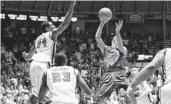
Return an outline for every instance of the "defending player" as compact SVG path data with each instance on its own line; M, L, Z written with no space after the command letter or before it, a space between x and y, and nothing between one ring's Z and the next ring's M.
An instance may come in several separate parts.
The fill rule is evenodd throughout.
M135 77L133 81L129 86L127 90L127 94L130 99L131 102L133 95L132 97L133 90L135 87L150 77L158 68L162 66L163 67L164 77L165 75L164 83L160 90L160 103L163 104L171 104L171 98L170 100L171 92L171 48L168 48L161 50L155 55L154 59L141 70Z
M70 21L73 14L74 7L76 3L76 1L71 1L71 4L67 13L65 16L64 22L60 24L61 25L57 28L51 23L53 22L48 21L44 22L41 24L41 28L44 32L37 38L34 44L30 50L29 54L27 54L24 52L23 51L23 56L26 60L30 60L33 55L34 54L35 54L35 55L30 67L30 72L32 88L32 94L30 98L31 102L35 104L35 100L38 96L39 91L43 74L50 65L49 63L53 62L52 61L52 49L53 45L57 39L60 34L69 26ZM36 54L35 53L36 51L38 53Z
M46 71L42 79L42 85L40 89L39 96L39 101L40 101L44 98L47 91L49 89L50 91L52 103L50 104L78 104L79 102L76 96L76 86L79 86L87 95L91 97L92 95L91 91L87 84L86 84L84 80L81 76L78 70L70 66L67 66L67 58L65 54L61 52L55 55L55 65L56 66L52 67Z

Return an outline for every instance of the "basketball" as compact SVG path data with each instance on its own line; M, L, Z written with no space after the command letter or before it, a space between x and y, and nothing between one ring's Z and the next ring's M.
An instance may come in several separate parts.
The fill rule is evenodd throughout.
M100 8L98 15L100 20L105 20L103 21L108 22L110 19L111 21L112 16L112 12L109 8L105 7L101 9Z

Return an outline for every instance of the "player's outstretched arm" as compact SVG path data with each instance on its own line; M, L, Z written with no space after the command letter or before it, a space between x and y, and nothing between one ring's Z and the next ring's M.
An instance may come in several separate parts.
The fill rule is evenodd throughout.
M123 44L123 41L120 35L120 31L122 27L123 23L123 21L118 21L120 22L116 23L116 28L115 29L117 41L118 47L120 51L124 54L126 54L125 51Z
M90 89L87 84L86 84L84 80L78 71L78 69L76 73L77 73L77 84L88 96L92 97L92 93Z
M45 72L42 78L42 84L39 91L39 102L43 101L44 98L48 90L47 81L47 76Z
M74 7L76 3L76 1L74 0L75 1L71 1L71 4L67 13L65 16L64 22L60 24L60 26L59 27L54 29L51 36L52 40L56 41L58 36L59 35L69 26L71 18L72 18Z
M134 79L133 81L130 85L130 87L134 88L141 83L147 79L164 63L164 60L165 50L162 50L158 52L155 56L153 60L148 64L138 73L137 74Z
M100 24L97 30L95 37L97 44L103 54L104 54L104 49L106 46L101 37L102 31L105 24L105 21L101 20Z
M153 60L148 64L138 73L137 74L133 80L133 82L128 86L127 91L127 95L128 101L132 101L134 103L132 104L137 104L135 98L135 96L133 94L133 89L135 89L135 87L147 79L164 63L165 50L162 50L158 52L155 56Z
M35 44L34 43L30 50L28 54L25 52L22 53L22 57L23 56L26 61L27 59L27 61L31 59L34 54L35 54L36 50Z

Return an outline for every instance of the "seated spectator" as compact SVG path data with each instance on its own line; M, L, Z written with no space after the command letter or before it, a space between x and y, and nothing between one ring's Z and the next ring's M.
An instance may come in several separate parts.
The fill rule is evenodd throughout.
M88 72L84 67L81 71L81 76L86 80L87 80L87 76Z

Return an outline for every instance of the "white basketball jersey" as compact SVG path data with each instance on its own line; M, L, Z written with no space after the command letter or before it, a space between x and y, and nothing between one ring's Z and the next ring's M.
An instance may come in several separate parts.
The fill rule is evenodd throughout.
M36 49L37 53L37 54L34 55L34 61L47 62L51 62L52 52L54 42L55 43L50 37L52 33L53 32L45 32L47 33L43 33L36 39L35 44Z
M164 61L165 71L166 76L165 83L171 82L171 48L166 48L166 52Z
M47 84L49 89L51 93L51 97L52 97L51 99L53 104L78 104L78 100L76 94L76 89L77 75L78 71L72 67L70 66L55 66L57 67L53 67L47 70Z

